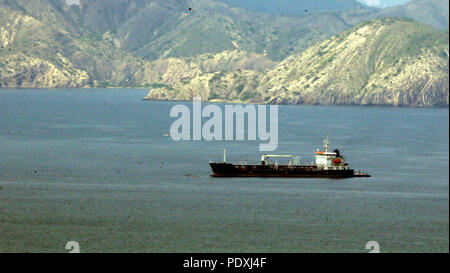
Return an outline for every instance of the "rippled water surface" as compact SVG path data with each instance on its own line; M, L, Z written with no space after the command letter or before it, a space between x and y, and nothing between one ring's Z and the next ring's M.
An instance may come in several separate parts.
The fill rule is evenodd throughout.
M372 178L335 180L331 179L271 179L249 178L218 179L210 177L209 160L221 161L223 148L227 148L228 160L257 162L260 155L256 141L226 142L174 142L167 135L174 119L168 115L174 102L143 101L146 90L4 90L0 91L0 252L65 252L66 242L73 240L80 242L81 252L367 252L364 245L369 241L378 241L382 252L449 252L449 108L433 109L370 107L279 106L279 145L276 153L300 155L303 161L312 161L315 149L321 147L323 138L329 133L332 147L338 147L353 168L367 170Z

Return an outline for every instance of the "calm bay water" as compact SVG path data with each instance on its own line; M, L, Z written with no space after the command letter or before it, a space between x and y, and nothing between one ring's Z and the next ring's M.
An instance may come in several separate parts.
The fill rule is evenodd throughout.
M232 142L174 142L167 135L173 119L169 117L170 108L177 103L143 101L146 90L4 90L0 91L0 252L65 252L66 242L73 240L80 242L81 252L367 252L364 245L369 241L378 241L382 252L449 252L449 109L435 109L364 107L279 106L279 144L276 154L298 154L306 161L312 161L315 149L321 147L323 138L330 134L331 146L339 148L353 168L367 170L372 178L335 180L329 179L270 179L248 178L219 179L210 177L209 161L221 161L223 148L227 148L228 160L257 162L260 156L257 141Z

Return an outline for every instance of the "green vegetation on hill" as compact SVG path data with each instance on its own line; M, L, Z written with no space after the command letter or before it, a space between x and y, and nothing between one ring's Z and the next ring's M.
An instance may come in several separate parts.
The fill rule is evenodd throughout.
M445 0L412 0L412 1L403 5L383 9L372 15L372 18L378 18L392 16L408 18L421 22L439 29L448 29L449 25L449 1Z
M350 26L337 14L316 14L305 18L285 17L251 13L238 9L229 9L225 4L208 0L179 1L175 0L132 0L125 2L121 0L99 1L100 0L81 1L81 6L69 6L58 0L0 0L0 85L12 87L71 87L94 86L103 87L112 86L141 87L161 81L153 75L165 74L166 68L153 65L158 59L196 57L200 55L243 56L248 52L252 57L244 59L249 60L259 54L275 60L306 48L311 44ZM222 55L222 52L237 52L243 53ZM177 72L183 65L168 70ZM162 68L164 71L154 71L155 67ZM185 62L161 61L179 64Z
M305 13L317 11L346 11L367 8L356 0L313 0L315 1L307 0L254 0L250 1L236 0L218 0L230 5L257 12L261 12L273 14L300 15L304 15Z
M133 87L152 88L149 98L185 99L197 93L206 98L250 102L291 103L344 103L414 105L433 105L448 104L448 77L443 77L442 71L448 71L448 62L443 61L448 54L448 34L407 19L384 19L358 25L358 29L381 24L379 28L371 27L364 36L354 35L355 29L349 29L369 18L397 15L401 17L410 17L436 27L448 27L448 1L416 0L408 4L388 9L367 9L360 5L355 9L347 8L325 11L312 10L295 16L254 12L230 6L219 1L207 0L91 0L81 1L81 6L69 6L59 0L0 0L0 87ZM399 97L405 87L423 93ZM373 92L376 99L363 95ZM433 99L426 98L433 89ZM417 96L423 96L422 100L416 100Z
M62 29L76 38L87 37L108 42L113 46L124 50L145 59L152 60L169 57L185 57L208 53L217 53L227 50L242 50L263 54L274 60L280 60L291 54L305 49L312 44L348 28L355 23L364 20L372 10L359 8L353 11L343 12L332 11L326 12L311 12L302 16L285 16L251 12L237 8L231 8L226 4L211 0L117 0L101 1L97 0L81 1L81 6L68 6L61 0L41 0L37 1L19 0L0 0L0 7L17 11L30 16L54 29Z
M449 95L448 58L449 54L448 31L442 32L420 23L407 19L385 18L363 23L347 31L315 45L301 53L289 57L271 69L265 72L244 71L221 74L212 73L191 79L187 82L174 84L172 92L166 92L164 88L157 88L149 91L148 99L177 99L186 100L197 94L206 100L212 92L216 99L245 102L291 104L342 104L428 106L448 105Z

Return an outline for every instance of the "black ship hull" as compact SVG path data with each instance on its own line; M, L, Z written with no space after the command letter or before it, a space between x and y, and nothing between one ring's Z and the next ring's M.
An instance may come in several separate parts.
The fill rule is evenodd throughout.
M356 171L350 169L342 170L326 170L320 169L316 166L312 165L297 166L279 165L278 166L272 165L238 165L227 163L210 163L213 173L212 177L281 177L314 178L340 178L363 177L369 177L369 175L355 172Z

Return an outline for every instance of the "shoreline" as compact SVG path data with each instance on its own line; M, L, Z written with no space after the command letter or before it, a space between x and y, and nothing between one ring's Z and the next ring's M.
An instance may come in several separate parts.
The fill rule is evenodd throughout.
M409 108L430 109L449 108L450 104L448 105L424 106L394 105L384 104L340 104L306 104L308 103L294 104L284 103L278 104L268 103L246 102L230 100L216 99L211 100L202 100L202 102L211 103L225 103L238 104L261 105L276 105L299 106L336 106L359 107L375 107L398 108ZM81 90L85 89L85 90L120 89L135 90L139 91L148 90L148 88L140 87L74 87L56 87L52 88L30 87L0 87L0 91L29 90L68 90L72 91ZM181 100L159 99L149 99L145 97L140 100L149 101L156 101L179 102L192 102L192 100Z

